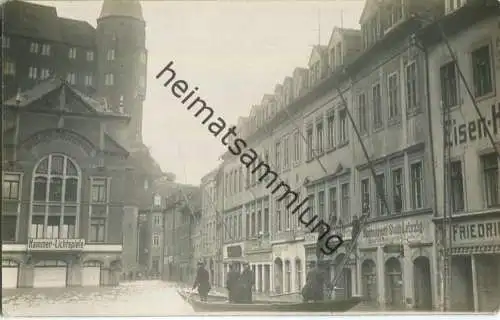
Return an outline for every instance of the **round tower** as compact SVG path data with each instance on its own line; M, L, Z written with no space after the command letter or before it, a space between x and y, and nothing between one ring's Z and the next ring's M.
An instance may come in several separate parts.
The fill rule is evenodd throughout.
M131 121L124 137L128 143L142 142L142 132L143 102L145 98L146 88L147 58L147 51L145 47L145 22L143 18L141 5L139 0L104 0L99 18L97 20L97 34L96 38L97 54L97 77L98 95L107 99L109 105L116 111L121 111L131 116Z

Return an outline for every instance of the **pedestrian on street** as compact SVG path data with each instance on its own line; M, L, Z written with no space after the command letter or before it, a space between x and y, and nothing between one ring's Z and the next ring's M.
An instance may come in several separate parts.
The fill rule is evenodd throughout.
M195 281L193 285L193 290L197 288L198 288L198 291L200 298L201 301L207 301L208 293L211 289L210 284L210 279L208 271L204 268L204 263L200 261L199 263L198 261L198 268Z
M326 281L326 277L319 267L319 265L315 261L311 261L311 269L308 273L306 279L306 283L302 291L303 301L306 302L313 301L315 302L324 300L324 286Z
M228 298L231 303L237 302L238 298L237 296L238 294L238 284L240 276L239 272L236 270L236 266L234 264L230 264L229 269L230 269L227 275L226 287L228 291Z
M245 262L243 265L243 270L240 276L240 289L238 294L240 299L239 300L243 303L252 303L252 288L255 283L254 273L253 272L250 268L249 262Z

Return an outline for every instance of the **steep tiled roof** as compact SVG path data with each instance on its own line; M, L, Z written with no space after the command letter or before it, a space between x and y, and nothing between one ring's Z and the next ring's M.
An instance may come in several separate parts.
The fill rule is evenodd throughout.
M16 0L6 1L1 7L4 23L4 28L6 34L42 39L50 41L66 43L78 46L90 47L93 46L95 29L91 25L84 21L80 21L63 18L58 17L56 7L41 5L35 3Z
M78 46L93 47L95 44L95 29L88 22L64 18L59 18L59 22L61 33L61 38L63 42L69 44Z

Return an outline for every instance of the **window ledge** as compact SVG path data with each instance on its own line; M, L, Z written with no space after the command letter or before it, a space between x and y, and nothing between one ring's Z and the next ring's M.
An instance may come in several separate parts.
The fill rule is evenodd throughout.
M335 146L331 147L326 149L326 154L327 154L331 153L337 149Z
M481 96L474 97L474 98L476 102L477 103L482 101L485 100L495 97L495 90L492 90L494 91L485 94Z
M340 143L339 144L336 149L340 149L348 145L349 144L349 140L345 141L344 141Z
M379 124L378 123L379 127L374 127L373 132L373 134L375 134L384 130L385 128L383 124Z
M388 126L395 126L401 124L401 118L399 115L389 119L388 122Z
M407 119L408 119L421 113L422 112L422 108L421 110L420 105L418 105L413 108L409 109L408 108L407 115Z

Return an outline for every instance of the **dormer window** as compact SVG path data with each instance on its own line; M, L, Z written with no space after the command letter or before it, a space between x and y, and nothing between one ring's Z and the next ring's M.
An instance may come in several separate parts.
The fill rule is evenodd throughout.
M107 60L110 61L114 60L115 58L115 50L113 49L111 49L107 51Z

